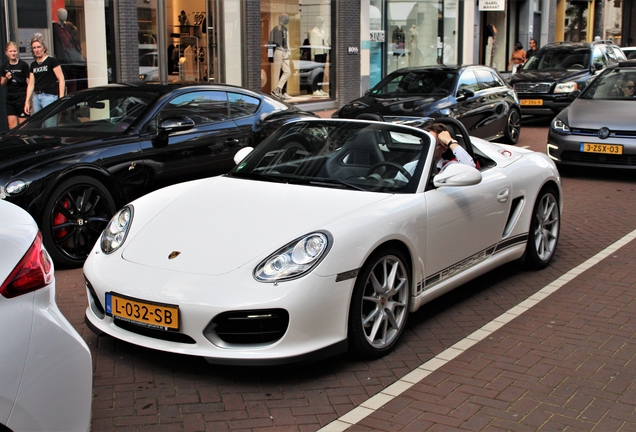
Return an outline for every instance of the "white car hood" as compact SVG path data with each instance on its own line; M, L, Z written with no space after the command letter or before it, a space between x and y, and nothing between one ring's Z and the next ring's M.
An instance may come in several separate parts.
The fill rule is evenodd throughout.
M305 234L324 228L328 222L365 206L374 204L391 196L387 194L257 181L223 177L216 177L202 181L166 206L143 227L136 227L134 218L131 234L124 245L122 256L126 260L147 266L198 274L217 275L230 272L259 257L264 258L289 242ZM180 253L175 259L168 258L173 251ZM142 203L139 208L135 207L135 212L144 212Z

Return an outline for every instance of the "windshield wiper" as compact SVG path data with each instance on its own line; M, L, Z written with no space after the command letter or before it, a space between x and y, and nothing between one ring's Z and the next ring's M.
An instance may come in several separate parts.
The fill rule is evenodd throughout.
M346 188L353 189L361 191L369 191L370 189L363 186L354 184L343 180L337 179L332 179L319 178L309 181L309 184L335 187L342 188Z

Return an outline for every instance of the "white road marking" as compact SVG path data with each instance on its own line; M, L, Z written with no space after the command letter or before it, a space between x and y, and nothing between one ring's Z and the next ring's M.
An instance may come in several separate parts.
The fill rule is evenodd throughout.
M558 278L528 298L447 349L409 373L402 378L365 401L357 407L320 429L319 432L341 432L356 424L386 404L471 347L478 342L489 336L495 331L530 309L579 275L600 262L636 238L636 229L605 249Z

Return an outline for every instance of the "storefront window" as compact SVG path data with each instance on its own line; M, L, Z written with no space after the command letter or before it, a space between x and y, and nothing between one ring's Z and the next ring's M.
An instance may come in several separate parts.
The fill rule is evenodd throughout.
M261 0L261 39L262 43L261 62L261 80L262 90L290 103L327 100L330 95L329 71L331 64L331 0L288 0L275 3Z
M369 15L370 41L370 87L374 87L383 77L382 62L383 56L382 51L385 44L386 36L385 32L382 26L383 21L382 16L382 12L384 9L384 4L383 0L371 0Z
M60 64L64 75L68 94L88 87L88 79L86 55L86 42L84 0L54 0L51 4L52 16L52 41L48 42L49 48L53 48L53 55Z
M389 0L387 6L388 36L387 69L388 73L404 67L457 63L457 49L458 33L457 28L458 2L449 0L435 0L401 1Z
M582 42L588 40L588 2L572 1L566 2L565 33L565 41Z

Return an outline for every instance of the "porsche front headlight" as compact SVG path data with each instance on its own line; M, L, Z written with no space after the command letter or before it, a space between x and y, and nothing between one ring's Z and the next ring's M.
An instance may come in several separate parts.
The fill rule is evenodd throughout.
M330 244L328 235L321 232L315 232L307 235L293 241L271 255L259 264L254 271L254 276L257 281L264 282L277 282L301 277L315 267L326 254Z
M102 234L100 242L101 249L106 255L114 252L124 243L132 222L133 216L133 207L129 205L123 208L113 216Z

